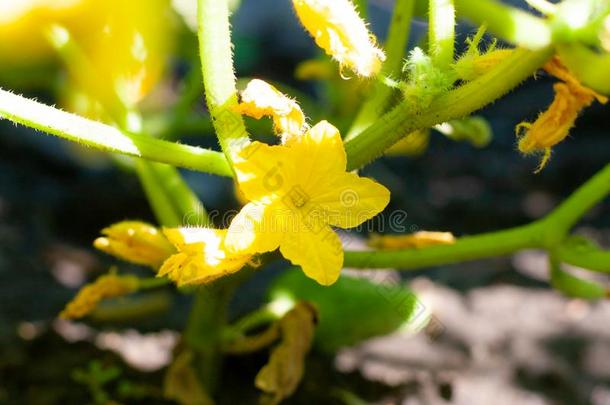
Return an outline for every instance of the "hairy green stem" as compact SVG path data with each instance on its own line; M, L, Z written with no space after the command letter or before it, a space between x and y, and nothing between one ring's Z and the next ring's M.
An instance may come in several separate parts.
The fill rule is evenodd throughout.
M529 13L507 5L495 0L455 0L458 15L466 18L479 25L486 24L490 32L504 40L523 47L534 50L542 49L551 45L552 41L552 33L550 27L544 20Z
M231 176L231 170L225 158L221 153L201 148L154 139L148 136L133 134L127 134L111 126L81 117L12 93L0 88L0 116L16 123L48 133L95 149L137 157L223 176Z
M542 237L542 226L538 223L528 225L501 231L459 238L454 244L432 246L420 249L411 249L370 252L366 251L352 252L345 252L345 267L362 268L389 268L393 267L402 270L411 270L440 265L452 264L460 262L504 255L523 249L530 248L543 247Z
M229 19L229 0L198 0L198 34L202 72L207 104L219 142L228 161L232 165L234 155L250 141L241 115L234 110L238 103L235 76L233 66L231 37ZM222 342L223 330L227 322L227 309L235 288L241 276L224 278L210 285L200 288L196 295L195 302L185 334L188 342L198 353L198 372L207 391L212 394L217 386L222 363Z
M609 164L584 184L546 217L531 224L501 231L459 238L454 244L432 246L420 249L408 249L385 251L374 251L345 252L345 267L364 268L385 268L394 267L404 270L417 269L432 266L449 264L509 254L522 249L533 248L545 248L563 261L573 264L592 265L591 270L600 271L610 271L610 266L604 260L608 258L609 252L589 252L579 258L577 250L566 248L565 254L561 244L566 238L567 233L581 217L595 205L610 194L610 165Z
M455 6L453 0L430 0L429 5L429 41L430 55L436 67L444 70L448 69L454 60L455 44Z
M227 0L198 0L198 17L199 27L198 32L201 62L207 105L211 115L218 139L227 159L231 164L234 155L250 141L241 114L235 110L238 104L236 81L233 65L232 48L229 18L229 6Z
M532 51L519 49L497 67L480 78L438 97L425 112L413 111L405 101L379 118L377 122L347 142L345 146L348 157L348 169L353 170L363 166L382 154L386 149L407 134L417 129L430 127L443 122L468 115L505 94L531 75L551 57L552 49ZM139 135L127 135L113 127L83 118L36 102L0 89L0 115L12 121L76 142L105 151L114 152L201 171L227 176L232 174L225 158L219 153L200 148L168 142ZM248 141L241 116L235 121L232 110L220 106L213 111L218 115L213 119L222 143L240 148ZM234 92L230 104L236 102ZM208 97L214 106L214 97Z
M610 192L610 164L607 165L571 195L556 209L544 219L546 232L545 237L547 245L551 246L564 239L566 234L576 223L579 219L595 205L605 198Z
M348 170L358 169L381 155L384 151L406 135L418 129L427 128L454 119L464 117L494 101L514 88L527 78L535 73L552 55L553 51L549 48L537 51L531 51L523 49L517 49L494 69L477 79L440 96L433 101L429 108L424 111L414 111L410 103L404 101L380 118L377 123L345 143L348 160Z
M385 49L387 58L382 67L380 74L381 77L390 76L398 76L401 70L403 61L409 40L411 23L414 8L415 0L397 0L394 10L385 45ZM349 140L373 124L378 117L386 110L391 96L394 89L380 81L376 81L372 86L372 95L362 105L344 140Z

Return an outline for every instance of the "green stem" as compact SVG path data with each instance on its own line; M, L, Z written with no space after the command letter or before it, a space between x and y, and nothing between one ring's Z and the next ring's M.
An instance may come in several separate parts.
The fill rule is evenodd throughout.
M198 33L202 71L207 103L220 144L230 164L233 160L233 155L250 142L244 122L241 116L235 109L238 104L236 81L233 65L231 36L229 18L229 5L227 0L198 0L198 16L199 28Z
M359 168L379 156L389 147L405 135L417 129L430 127L443 122L468 115L505 94L534 72L550 58L552 50L529 51L521 49L516 51L495 69L480 78L438 97L424 113L413 112L408 103L403 102L380 118L376 123L347 142L345 146L348 157L348 169L353 170ZM146 136L125 134L115 128L62 111L13 94L0 89L0 115L15 122L73 141L102 150L140 157L181 167L227 176L231 175L230 168L222 154L204 149L150 138ZM222 116L213 117L218 133L225 146L234 141L233 145L241 147L247 140L241 116L235 122L233 110L220 107L213 109ZM239 127L242 135L233 136L231 129ZM233 121L233 125L226 124Z
M458 15L465 17L470 20L479 25L486 24L490 32L508 42L533 50L538 50L550 46L552 42L552 33L550 27L544 20L529 13L494 0L455 0Z
M199 287L195 295L184 337L188 345L195 350L198 356L196 367L203 384L209 394L213 394L218 382L222 360L221 350L223 330L226 325L228 305L233 294L234 288L231 284L227 285L227 280L220 280L212 284Z
M158 180L166 195L171 196L175 207L176 212L180 213L180 226L209 226L209 221L207 211L196 194L185 181L179 171L174 167L169 165L153 163L153 170Z
M0 116L9 120L95 149L137 157L223 176L232 176L231 170L224 157L221 153L201 148L154 139L148 136L124 133L114 127L81 117L0 89Z
M440 265L452 264L460 262L504 255L523 249L543 247L541 236L543 229L539 222L528 225L501 231L474 236L467 236L459 239L452 245L438 245L420 249L407 249L401 250L368 252L370 251L345 252L345 267L362 268L396 268L402 270L411 270Z
M160 186L160 183L154 172L153 167L155 163L146 161L138 158L135 163L139 179L148 201L158 223L168 227L179 227L181 224L181 216L176 210L173 202L172 196L168 195Z
M595 205L605 198L610 192L610 164L607 165L565 200L561 205L544 219L546 232L545 237L547 245L551 246L556 244L564 239L566 234L576 223L579 219Z
M414 8L415 0L398 0L395 5L387 39L385 45L385 49L387 58L382 67L380 74L381 77L388 76L398 76L401 70L403 61L409 40L411 23ZM363 103L352 125L345 138L345 141L351 139L374 123L377 118L385 111L388 105L393 89L385 84L381 81L376 81L373 85L372 96Z
M560 245L555 251L554 257L557 261L597 272L610 273L610 251L596 250L587 250L583 252L582 250L575 247Z
M449 264L509 254L522 249L535 248L545 248L563 262L582 265L591 265L591 270L602 271L610 271L610 267L604 260L609 256L608 252L589 252L578 257L578 251L562 245L567 233L582 216L595 205L610 194L610 166L609 164L578 189L567 199L546 217L531 224L501 231L459 238L454 244L432 246L420 249L407 249L387 251L369 251L345 252L345 267L362 268L387 268L394 267L404 270L417 269L432 266Z
M354 0L354 3L359 14L362 19L367 20L368 18L368 0Z
M173 282L167 278L161 278L156 277L152 278L138 278L138 290L144 290L153 289L171 284Z
M229 5L227 0L198 0L198 34L203 78L208 108L221 146L229 163L232 163L234 154L246 145L249 140L242 117L234 110L238 103L232 57L232 49L229 20ZM222 361L222 338L227 319L227 309L235 288L245 272L241 275L227 277L200 289L196 296L194 306L184 335L191 346L196 349L198 356L198 370L207 391L213 394L219 378Z
M417 129L428 128L440 123L466 116L499 98L514 88L527 78L535 73L552 55L553 50L549 48L538 51L530 51L523 49L517 49L494 69L481 77L436 98L429 108L422 112L413 110L410 103L404 101L380 118L377 123L345 143L346 152L348 157L348 170L358 169L378 157L388 148L407 134Z
M429 5L429 45L430 55L436 67L444 70L448 69L453 62L455 49L455 6L453 0L430 0Z
M232 324L230 329L233 333L246 334L251 330L258 328L263 325L274 322L280 318L277 313L267 306L265 306L244 316Z

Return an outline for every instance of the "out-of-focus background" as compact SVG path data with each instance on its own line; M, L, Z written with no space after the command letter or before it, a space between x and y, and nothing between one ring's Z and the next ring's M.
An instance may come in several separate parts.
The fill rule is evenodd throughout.
M126 218L155 221L136 177L99 154L79 149L63 141L0 120L0 404L78 404L90 402L92 389L87 378L96 373L120 373L112 382L112 392L124 395L124 403L165 403L154 398L188 312L190 297L166 288L134 299L146 316L124 321L114 319L112 307L98 319L83 323L57 320L57 315L81 285L117 262L92 248L91 243L103 227ZM314 351L308 361L305 379L289 404L358 404L610 404L610 303L568 299L549 287L545 255L538 251L525 251L515 256L409 272L387 272L388 281L409 283L440 325L436 335L396 333L343 349L335 356ZM537 158L524 158L517 152L513 126L524 120L533 120L552 99L552 79L542 74L481 112L493 127L493 140L483 150L433 133L427 152L415 157L385 157L363 170L392 190L391 209L406 211L406 230L444 230L460 236L520 225L541 217L608 162L610 147L608 111L598 105L587 109L568 139L554 149L552 160L540 174L533 174ZM239 78L257 77L284 84L302 92L306 114L324 116L332 106L340 127L347 127L320 82L295 80L294 72L299 63L320 53L299 25L287 0L244 0L233 18L236 68ZM265 353L227 359L219 403L254 403L257 393L251 381L267 358ZM0 75L0 85L52 105L57 102L53 90L63 78L52 65L18 75ZM229 179L182 170L183 175L209 209L222 212L239 207ZM151 98L175 97L182 89L175 84L190 71L196 56L194 34L183 28L181 46L171 64L171 77ZM287 266L281 263L265 268L243 287L231 309L233 317L255 308L264 298L267 284ZM578 224L577 231L610 247L610 204L607 200ZM369 21L378 38L384 38L393 4L391 0L369 0ZM216 147L210 125L198 123L176 135L188 144ZM427 28L424 19L413 22L412 46L421 42ZM457 30L460 45L476 28L462 23ZM200 117L205 117L203 93L197 96ZM358 234L351 234L352 247L362 243ZM188 1L174 1L180 8L188 7Z

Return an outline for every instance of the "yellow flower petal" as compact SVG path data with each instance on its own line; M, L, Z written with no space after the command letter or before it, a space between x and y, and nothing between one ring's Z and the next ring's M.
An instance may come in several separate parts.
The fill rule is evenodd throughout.
M251 255L240 253L236 254L228 252L224 243L227 230L204 228L165 228L164 233L177 249L178 253L167 259L159 270L158 276L167 276L179 285L207 283L226 275L239 271L251 259Z
M106 228L101 231L104 237L97 238L94 242L94 246L98 249L127 261L138 264L147 265L156 268L168 257L176 251L162 233L154 226L143 222L135 221L124 221Z
M347 159L342 140L338 129L326 121L321 121L308 130L306 134L300 137L290 139L286 144L290 149L293 161L298 162L298 166L293 166L296 171L291 178L297 178L292 187L298 186L311 199L321 184L331 182L335 174L343 173L346 169Z
M239 112L259 120L264 116L268 116L272 117L274 124L274 128L277 133L284 136L297 136L301 134L305 127L305 117L299 105L293 100L283 94L273 86L259 79L254 79L248 83L247 87L241 94L241 101L238 107Z
M327 186L327 193L315 196L312 200L312 204L319 206L323 209L327 218L327 222L331 225L343 228L351 228L357 226L381 212L388 205L390 198L390 194L389 190L380 184L368 178L362 178L353 173L347 173L342 176L337 177L335 181Z
M353 4L348 0L293 0L293 5L300 21L313 38L318 46L325 50L325 52L339 62L341 66L345 66L362 76L368 77L378 73L385 58L384 53L376 47L374 37L368 30L364 22L358 14Z
M279 202L267 204L252 202L243 207L242 209L232 221L227 232L225 243L229 250L235 252L257 252L261 253L276 250L279 245L285 230L285 223L290 214Z
M306 275L315 280L322 285L331 285L338 279L343 263L344 255L341 242L339 238L331 228L323 224L307 224L301 222L295 224L297 228L288 233L282 241L280 247L280 251L284 257L291 261L292 264L300 266Z
M273 194L283 193L291 188L291 180L286 176L293 171L289 169L293 164L284 146L272 146L259 142L255 141L243 149L234 160L234 167L236 172L236 176L240 189L249 201L254 201Z

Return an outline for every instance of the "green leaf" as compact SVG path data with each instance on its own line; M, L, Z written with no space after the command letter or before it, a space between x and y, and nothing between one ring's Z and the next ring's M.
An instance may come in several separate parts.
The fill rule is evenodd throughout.
M402 327L414 329L424 326L428 319L428 314L413 292L399 284L383 283L383 273L375 280L378 284L365 279L342 276L336 283L329 287L323 287L304 276L302 272L292 269L277 278L270 291L270 298L280 300L288 298L294 301L310 301L317 307L319 314L319 322L316 329L315 346L322 351L331 353L344 346L352 345L369 338L390 333Z

